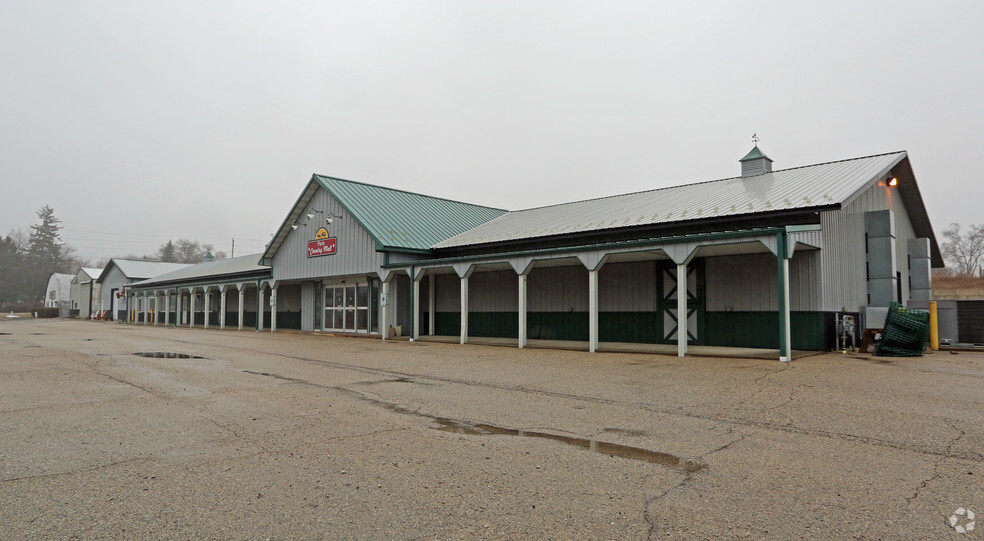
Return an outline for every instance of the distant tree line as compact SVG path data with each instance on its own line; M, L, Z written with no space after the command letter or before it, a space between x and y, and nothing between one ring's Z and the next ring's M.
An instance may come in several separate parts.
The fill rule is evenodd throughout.
M227 256L225 252L216 250L214 245L210 243L200 243L197 241L181 238L173 242L170 240L159 247L153 258L163 262L183 263L192 264L201 263L207 254L211 254L214 259L225 259Z
M53 273L75 274L81 266L102 268L108 261L93 261L77 257L74 249L62 240L60 232L63 226L51 207L46 205L36 212L40 223L30 226L30 232L18 230L13 231L5 237L0 237L0 303L22 303L39 304L43 302L49 277ZM225 252L216 250L214 245L182 238L162 244L154 254L140 256L132 254L122 257L126 259L140 259L193 264L202 262L208 253L216 260L227 257Z

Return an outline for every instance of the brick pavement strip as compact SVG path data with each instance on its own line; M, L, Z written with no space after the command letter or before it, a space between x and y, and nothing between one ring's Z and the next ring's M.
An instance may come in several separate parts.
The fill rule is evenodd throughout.
M0 324L0 539L190 538L244 539L644 539L648 538L857 539L970 538L952 529L947 519L959 508L984 512L984 353L967 353L892 360L829 354L783 363L762 360L689 358L380 341L310 335L165 328L63 320L15 320ZM203 358L140 357L135 352L172 352Z

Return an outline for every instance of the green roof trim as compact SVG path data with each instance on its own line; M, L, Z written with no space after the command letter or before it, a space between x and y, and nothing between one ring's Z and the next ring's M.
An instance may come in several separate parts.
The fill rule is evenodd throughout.
M743 162L759 158L764 158L772 162L773 160L767 156L761 151L756 144L754 147L747 155L738 161Z

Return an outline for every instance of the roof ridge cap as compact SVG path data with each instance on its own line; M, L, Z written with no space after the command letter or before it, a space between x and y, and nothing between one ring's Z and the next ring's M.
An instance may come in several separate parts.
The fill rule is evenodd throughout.
M403 193L416 196L445 201L458 204L506 212L510 212L509 210L456 200L444 197L430 195L398 188L394 188L371 183L347 179L316 173L313 174L321 179L329 179L342 182L377 188L385 190Z

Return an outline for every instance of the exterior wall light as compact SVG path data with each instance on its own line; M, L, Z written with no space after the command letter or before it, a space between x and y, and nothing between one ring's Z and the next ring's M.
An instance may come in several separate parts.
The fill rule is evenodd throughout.
M888 182L888 186L893 187L897 186L898 182L898 179L895 177L891 177Z
M331 212L329 212L325 220L325 224L329 225L333 223L334 219L340 219L343 217L336 215L335 215Z

